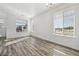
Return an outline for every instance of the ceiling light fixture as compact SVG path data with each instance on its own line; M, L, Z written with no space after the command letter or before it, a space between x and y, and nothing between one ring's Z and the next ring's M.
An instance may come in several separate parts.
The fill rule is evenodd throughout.
M58 3L46 3L47 8L48 7L52 7L58 5Z

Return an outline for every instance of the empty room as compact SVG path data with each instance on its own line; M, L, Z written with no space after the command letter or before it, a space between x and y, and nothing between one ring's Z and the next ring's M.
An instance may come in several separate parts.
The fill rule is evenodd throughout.
M79 3L0 3L0 56L79 56Z

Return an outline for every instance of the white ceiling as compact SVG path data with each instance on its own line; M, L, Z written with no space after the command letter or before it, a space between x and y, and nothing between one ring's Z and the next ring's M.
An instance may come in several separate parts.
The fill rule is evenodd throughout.
M31 18L43 12L48 10L50 6L53 7L57 6L59 4L55 3L55 5L53 2L52 6L50 2L47 6L47 3L0 3L0 7L4 7L5 9L5 11L10 12L11 10L11 13L15 13L17 15L24 16L28 18Z
M7 9L9 8L13 8L10 10L17 10L17 13L19 11L25 14L26 14L26 16L31 18L31 17L35 16L40 13L45 11L49 8L46 6L46 3L6 3L2 5L7 6L8 6Z

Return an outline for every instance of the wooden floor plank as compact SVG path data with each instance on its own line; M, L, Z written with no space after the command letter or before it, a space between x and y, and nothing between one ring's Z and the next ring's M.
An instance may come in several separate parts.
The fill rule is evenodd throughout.
M66 51L67 50L67 51L71 51L65 48L62 47L60 47L54 44L44 40L41 40L36 38L32 38L32 37L26 38L26 39L24 38L23 40L21 39L21 40L17 40L11 43L11 42L8 41L8 42L6 42L7 44L5 44L4 48L3 48L3 51L1 53L2 56L53 56L53 50L54 50L54 48L59 47L59 48L56 49L62 48L62 49L60 49L61 50L64 49L63 51ZM76 53L77 53L77 55L79 55L78 52L74 53L76 55ZM12 41L13 41L13 40ZM9 43L9 44L8 43Z

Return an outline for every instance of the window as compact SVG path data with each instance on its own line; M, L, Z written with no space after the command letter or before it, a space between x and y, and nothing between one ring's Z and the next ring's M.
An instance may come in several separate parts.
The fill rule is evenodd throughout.
M62 34L63 26L63 21L62 14L59 14L55 16L54 19L55 19L54 22L55 33L59 33Z
M73 36L74 34L74 15L73 11L69 11L71 12L64 12L64 25L63 29L64 35L68 35Z
M22 20L16 20L16 30L17 32L21 32L27 30L27 22Z
M74 28L75 30L74 23L75 23L74 20L74 15L73 11L65 11L67 12L56 14L54 17L54 32L57 34L61 34L65 35L74 36Z

